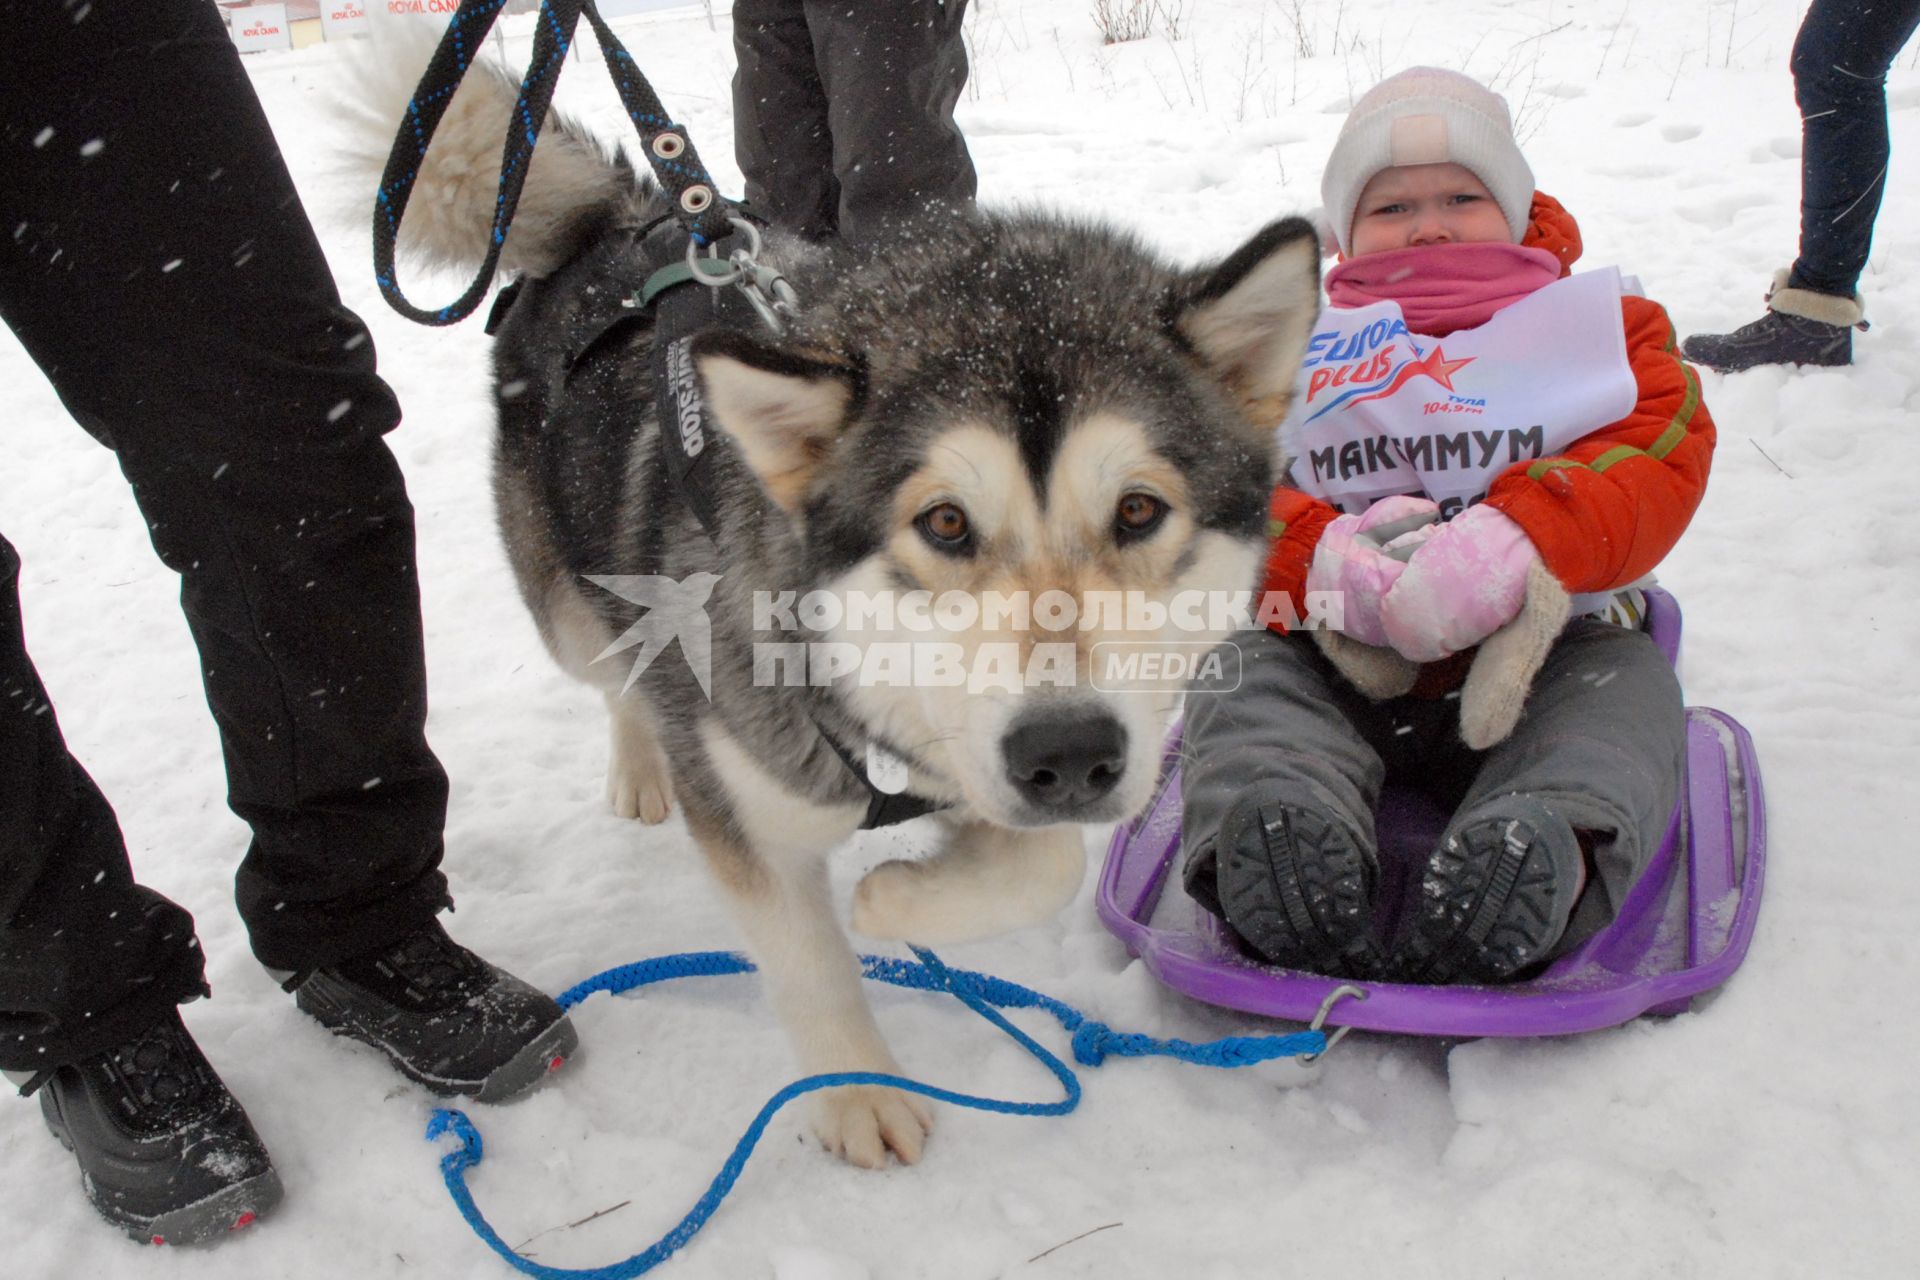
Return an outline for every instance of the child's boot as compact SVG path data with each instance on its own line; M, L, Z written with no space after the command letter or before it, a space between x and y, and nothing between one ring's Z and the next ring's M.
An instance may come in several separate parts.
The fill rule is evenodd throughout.
M1398 958L1401 980L1426 983L1498 983L1547 957L1564 932L1586 878L1581 844L1571 826L1536 798L1515 794L1500 797L1453 825L1427 864L1416 909Z
M1269 781L1250 788L1226 811L1213 847L1201 853L1188 868L1189 891L1223 917L1252 950L1273 964L1337 976L1372 976L1379 968L1379 950L1369 930L1376 873L1375 860L1340 820L1320 809L1297 804L1298 789ZM1208 869L1213 872L1212 902L1204 884Z

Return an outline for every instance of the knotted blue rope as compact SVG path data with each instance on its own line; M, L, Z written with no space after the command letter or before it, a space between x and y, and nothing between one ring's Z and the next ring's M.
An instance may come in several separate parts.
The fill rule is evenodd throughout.
M1228 1038L1201 1044L1118 1032L1060 1001L1014 983L971 971L950 969L930 951L914 947L919 963L877 955L862 957L862 977L901 988L949 992L1002 1031L1043 1064L1060 1082L1065 1095L1058 1102L1019 1102L965 1094L886 1073L842 1072L808 1076L784 1086L761 1108L709 1186L690 1211L653 1246L620 1262L585 1270L547 1266L520 1255L495 1232L477 1206L466 1183L466 1172L483 1160L482 1136L467 1115L456 1109L436 1109L426 1130L427 1140L456 1136L462 1145L441 1157L442 1179L464 1218L485 1243L520 1272L553 1280L629 1280L648 1271L685 1245L706 1223L732 1189L773 1117L792 1100L817 1090L853 1085L887 1086L959 1106L1005 1114L1039 1116L1063 1116L1076 1108L1083 1093L1074 1070L1003 1016L999 1009L1039 1009L1053 1015L1070 1034L1073 1056L1082 1066L1097 1067L1110 1057L1168 1056L1199 1065L1234 1069L1280 1058L1323 1053L1328 1043L1322 1031ZM699 952L668 956L609 969L572 987L556 998L567 1009L599 991L618 993L680 978L751 973L755 967L741 955L729 952Z

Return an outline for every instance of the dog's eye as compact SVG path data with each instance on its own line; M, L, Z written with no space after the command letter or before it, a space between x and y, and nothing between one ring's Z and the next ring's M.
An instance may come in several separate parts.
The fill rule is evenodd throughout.
M966 512L956 504L948 502L939 504L922 513L916 521L916 525L926 540L937 549L951 553L964 549L970 541L971 531L969 519Z
M1164 519L1169 509L1166 503L1155 495L1143 492L1132 492L1123 496L1117 505L1115 515L1115 536L1122 543L1135 541L1150 535Z

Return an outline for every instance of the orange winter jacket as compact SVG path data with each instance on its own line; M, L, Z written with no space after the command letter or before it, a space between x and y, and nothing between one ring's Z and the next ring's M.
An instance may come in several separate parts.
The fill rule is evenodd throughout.
M1671 549L1688 524L1704 493L1716 431L1701 397L1698 375L1677 354L1674 330L1663 308L1649 299L1628 296L1622 299L1626 346L1638 388L1637 403L1628 417L1584 436L1563 454L1515 464L1495 479L1485 500L1523 527L1546 564L1570 593L1599 592L1621 588L1651 571ZM1323 501L1282 485L1271 497L1269 533L1273 540L1266 566L1265 590L1288 595L1296 617L1303 616L1306 575L1323 529L1341 512ZM1523 244L1555 253L1566 276L1583 249L1576 221L1556 200L1536 191Z

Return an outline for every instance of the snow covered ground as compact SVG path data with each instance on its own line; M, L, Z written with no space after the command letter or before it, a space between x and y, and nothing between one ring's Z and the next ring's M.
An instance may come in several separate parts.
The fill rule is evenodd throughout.
M1750 726L1766 770L1773 844L1767 902L1746 968L1693 1014L1565 1040L1448 1044L1356 1035L1301 1089L1267 1076L1125 1061L1086 1074L1087 1100L1071 1118L1033 1121L945 1109L924 1163L874 1174L839 1165L783 1117L716 1222L664 1274L814 1280L891 1277L1594 1276L1909 1276L1920 1249L1920 1113L1910 1084L1919 1046L1909 787L1920 756L1920 608L1908 595L1920 557L1920 78L1910 49L1891 81L1896 160L1865 291L1873 324L1853 369L1703 378L1722 440L1706 505L1662 576L1687 605L1687 692ZM1422 61L1466 69L1509 95L1540 183L1581 217L1591 265L1621 262L1670 308L1682 333L1744 323L1796 243L1798 123L1784 62L1803 5L1795 0L1185 0L1177 33L1103 48L1084 0L973 0L974 75L961 111L988 201L1052 203L1125 222L1185 260L1224 252L1270 215L1317 205L1318 172L1349 100L1385 73ZM229 895L245 832L231 814L184 624L112 457L75 428L18 347L0 337L7 462L0 474L0 522L23 553L29 639L73 747L117 805L140 876L195 911L217 995L185 1016L275 1152L289 1195L275 1216L210 1252L139 1250L97 1221L30 1103L0 1108L0 1196L13 1277L504 1277L449 1204L422 1129L432 1101L366 1051L328 1040L250 959ZM362 193L331 172L324 125L344 86L339 46L256 57L249 65L315 216L350 210L322 232L345 297L366 316L409 417L393 438L417 503L433 697L431 736L454 777L449 856L460 939L551 990L618 962L736 942L682 828L640 829L606 811L601 706L552 667L519 605L493 531L487 476L486 342L477 323L431 332L394 317L372 287ZM589 1266L627 1257L679 1218L791 1062L749 980L685 983L635 1001L596 998L576 1014L587 1049L554 1086L511 1108L474 1108L491 1152L474 1189L504 1235L550 1265ZM1201 1038L1257 1027L1165 994L1094 921L1088 893L1057 926L952 951L948 959L1038 986L1122 1028ZM905 1066L927 1080L1014 1097L1053 1098L1053 1081L969 1014L927 998L881 991L873 999ZM694 7L623 23L630 45L730 191L727 25ZM571 68L565 89L611 130L621 122L601 66ZM842 889L912 832L866 838L845 861ZM453 297L453 281L415 281L415 300Z

